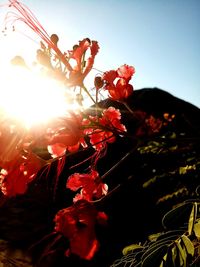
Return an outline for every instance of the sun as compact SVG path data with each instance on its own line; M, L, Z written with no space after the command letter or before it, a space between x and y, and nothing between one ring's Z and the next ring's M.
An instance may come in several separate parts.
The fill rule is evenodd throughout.
M53 119L64 116L70 108L72 110L78 108L76 104L70 103L69 96L67 92L66 87L62 83L57 81L49 76L43 75L37 71L31 71L27 68L23 67L12 66L4 69L1 77L0 96L0 109L6 116L21 122L26 128L29 128L40 124L44 124Z

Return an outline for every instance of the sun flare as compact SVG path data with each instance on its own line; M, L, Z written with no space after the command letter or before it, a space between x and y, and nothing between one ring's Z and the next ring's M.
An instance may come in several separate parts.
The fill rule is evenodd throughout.
M42 124L47 122L52 119L62 116L66 114L67 110L72 109L74 110L74 106L70 102L66 93L66 87L57 81L49 77L44 76L40 75L36 72L33 72L23 67L10 66L9 70L4 71L1 79L0 98L0 107L4 114L9 117L17 120L23 123L23 124L27 129L35 125Z

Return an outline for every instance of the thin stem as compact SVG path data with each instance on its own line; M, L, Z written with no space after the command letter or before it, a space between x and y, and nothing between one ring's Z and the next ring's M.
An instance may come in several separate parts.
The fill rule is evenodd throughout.
M119 184L112 189L112 190L108 192L109 193L99 199L92 201L90 202L94 203L98 203L101 202L102 205L102 201L104 201L108 199L110 197L115 193L119 191L120 189L124 184L125 183L121 183ZM124 181L126 182L134 178L134 177L135 176L131 175Z
M92 101L95 105L96 103L96 102L91 95L87 89L83 84L81 87L86 93Z
M113 166L103 175L99 178L102 180L104 179L109 175L119 166L134 152L135 152L135 151L138 147L140 143L139 140L137 144L133 149L132 149L123 157Z
M95 109L96 117L98 114L98 103L97 105L98 101L98 90L99 89L95 88L96 92L96 97L95 102L96 100Z
M118 101L122 103L131 114L135 115L133 111L128 104L124 101Z
M102 71L94 67L93 66L92 70L95 70L103 74L105 72L103 71Z

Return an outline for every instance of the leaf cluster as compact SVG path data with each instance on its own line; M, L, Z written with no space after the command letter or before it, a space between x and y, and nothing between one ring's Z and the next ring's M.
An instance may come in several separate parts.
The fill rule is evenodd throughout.
M165 214L162 220L164 231L159 233L150 235L144 244L133 244L124 248L123 251L123 256L115 261L110 267L153 267L197 267L200 263L200 219L199 210L200 204L199 199L191 199L178 205Z

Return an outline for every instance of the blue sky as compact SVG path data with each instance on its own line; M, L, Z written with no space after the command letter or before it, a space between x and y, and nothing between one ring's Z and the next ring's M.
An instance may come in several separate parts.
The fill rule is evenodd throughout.
M104 71L117 68L123 64L133 65L136 69L136 73L132 81L134 88L139 89L145 87L158 87L167 91L178 97L194 104L200 107L200 18L200 0L152 0L103 0L99 1L93 0L60 0L54 1L50 0L46 1L42 0L24 0L23 2L31 9L38 18L49 34L56 33L60 36L60 45L63 51L69 50L77 41L83 38L88 37L99 42L100 46L100 50L95 62L95 67Z

